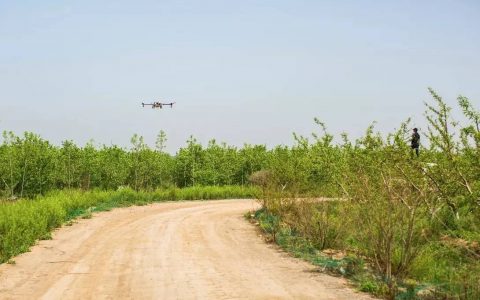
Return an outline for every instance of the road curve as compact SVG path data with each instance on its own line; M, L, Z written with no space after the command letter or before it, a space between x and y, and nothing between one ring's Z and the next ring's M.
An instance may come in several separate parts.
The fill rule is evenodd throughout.
M371 299L366 295L358 293L347 287L344 280L316 272L310 264L291 257L274 246L266 244L258 235L257 228L244 220L243 213L258 206L253 200L223 200L217 201L169 202L139 207L123 208L96 214L91 220L80 220L72 226L65 226L54 233L52 240L40 241L31 251L15 258L16 265L0 264L0 299Z

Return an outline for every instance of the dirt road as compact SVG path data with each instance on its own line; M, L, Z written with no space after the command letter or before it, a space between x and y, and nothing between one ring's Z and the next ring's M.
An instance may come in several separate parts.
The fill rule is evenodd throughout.
M124 208L97 214L91 220L80 220L76 225L64 227L54 233L53 240L39 242L31 251L14 258L16 265L5 264L0 266L0 299L371 299L348 288L344 280L315 272L313 267L280 251L276 246L266 244L258 234L257 229L242 218L245 212L257 206L253 200L224 200L219 201L175 202L154 204L148 206Z

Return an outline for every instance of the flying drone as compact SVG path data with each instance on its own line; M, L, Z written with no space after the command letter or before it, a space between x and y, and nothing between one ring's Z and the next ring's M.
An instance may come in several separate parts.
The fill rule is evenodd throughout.
M153 109L157 108L161 109L165 106L170 106L170 108L173 108L173 106L175 103L176 102L166 103L157 102L149 103L143 103L142 101L142 107L149 106L153 107L151 108Z

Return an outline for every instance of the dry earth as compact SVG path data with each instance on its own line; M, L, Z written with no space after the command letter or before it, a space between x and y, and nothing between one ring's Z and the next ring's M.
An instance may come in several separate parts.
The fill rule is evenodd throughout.
M79 220L76 225L63 227L54 233L53 240L41 241L29 252L15 258L16 265L4 264L0 266L0 299L372 299L366 295L358 293L347 286L345 280L318 273L310 264L291 257L274 246L266 244L259 236L258 229L244 220L243 213L258 207L253 200L223 200L219 201L176 202L154 204L148 206L124 208L97 214L90 220Z

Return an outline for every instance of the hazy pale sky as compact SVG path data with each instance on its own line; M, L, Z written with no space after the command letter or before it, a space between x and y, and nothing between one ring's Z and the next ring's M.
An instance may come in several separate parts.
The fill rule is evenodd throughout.
M81 144L93 138L97 143L128 145L133 133L141 134L153 147L156 134L162 129L168 134L168 149L173 152L192 134L204 143L212 138L236 145L246 142L271 145L292 143L292 132L306 135L315 130L314 116L324 121L333 133L348 132L355 138L375 119L381 131L390 131L408 117L413 117L414 124L426 129L423 117L423 101L430 100L426 87L432 86L453 106L458 93L469 97L478 108L480 104L480 1L249 1L108 1L0 1L0 130L32 131L55 143L69 138ZM140 103L154 100L177 101L173 109L154 110L141 107Z

